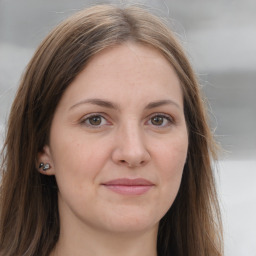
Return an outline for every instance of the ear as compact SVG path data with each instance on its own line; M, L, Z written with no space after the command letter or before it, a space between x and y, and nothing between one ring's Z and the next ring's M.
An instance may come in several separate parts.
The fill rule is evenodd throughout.
M55 172L54 165L50 148L48 145L45 145L43 149L43 150L38 153L36 167L39 172L44 175L55 175ZM45 165L45 164L49 164L49 168L46 170L43 169L43 166L40 167L40 165L41 163Z

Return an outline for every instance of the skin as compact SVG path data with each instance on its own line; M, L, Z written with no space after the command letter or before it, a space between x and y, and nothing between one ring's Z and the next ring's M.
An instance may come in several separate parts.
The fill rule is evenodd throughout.
M39 171L46 175L55 175L59 189L59 210L61 226L60 238L54 251L51 255L96 255L134 255L142 255L153 256L157 255L156 246L158 225L160 220L171 206L177 194L180 184L184 165L186 160L188 144L188 134L183 109L183 96L179 80L174 70L168 61L156 50L150 47L133 43L128 43L106 49L94 56L86 67L67 88L58 105L52 123L50 133L50 142L39 155L39 162L50 163L51 169L45 172ZM125 195L116 192L103 185L108 181L121 178L143 178L153 183L148 191L139 195Z

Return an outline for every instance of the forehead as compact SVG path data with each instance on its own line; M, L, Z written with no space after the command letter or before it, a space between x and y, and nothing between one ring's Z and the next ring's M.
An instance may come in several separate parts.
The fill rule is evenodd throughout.
M163 68L165 67L172 68L172 66L159 50L158 50L152 46L140 43L130 42L125 42L125 43L109 47L101 51L92 57L89 61L86 67L87 70L107 67L110 65L116 68L116 71L127 70L135 65L141 67L136 71L140 72L144 69L151 67L149 66L157 65ZM114 68L111 70L114 71Z
M177 75L172 66L162 54L153 47L135 43L127 43L110 47L98 53L89 61L84 69L69 86L64 94L64 99L68 94L68 98L77 101L84 97L102 98L109 97L117 100L131 98L139 100L147 100L153 97L157 100L164 98L168 95L175 98L182 103L182 95L180 83Z

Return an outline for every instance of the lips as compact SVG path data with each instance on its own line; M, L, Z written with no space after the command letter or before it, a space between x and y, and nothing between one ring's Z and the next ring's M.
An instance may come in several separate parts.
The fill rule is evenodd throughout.
M153 183L145 179L140 178L134 179L130 179L125 178L121 179L117 179L106 182L102 184L104 187L114 192L124 195L140 195L144 194L151 189L154 185Z

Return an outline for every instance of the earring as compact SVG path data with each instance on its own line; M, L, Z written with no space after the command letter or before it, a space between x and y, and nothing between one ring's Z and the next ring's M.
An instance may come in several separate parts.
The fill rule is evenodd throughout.
M41 167L43 171L46 171L50 169L51 168L49 163L44 164L44 163L41 162L39 165L39 169L41 169ZM44 168L42 168L42 167L43 167Z

